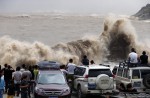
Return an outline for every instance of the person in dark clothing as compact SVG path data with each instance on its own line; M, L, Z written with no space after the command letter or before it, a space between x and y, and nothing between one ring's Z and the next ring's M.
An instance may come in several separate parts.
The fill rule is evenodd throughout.
M7 77L8 68L8 64L6 64L8 63L4 64L4 68L2 70L4 71L4 75L5 85L5 93L7 93L8 83L9 79Z
M27 76L23 76L22 79L20 86L21 90L21 98L28 98L28 87L29 85L27 80Z
M121 92L125 92L126 90L125 85L122 83L120 83L119 88L120 93Z
M131 83L127 84L127 90L126 91L130 93L134 93L138 91L137 90L133 88Z
M95 63L94 60L91 60L90 63L92 65L96 64Z
M146 51L143 51L141 56L140 57L140 63L146 65L148 64L148 56L146 55Z
M8 85L10 81L11 79L12 81L12 74L14 71L10 65L7 65L7 69L5 71L5 77L4 75L5 79L5 85L6 83L5 89L6 94L7 93Z
M15 94L15 90L14 81L12 79L8 85L8 87L7 98L13 98L14 94Z
M14 71L14 69L9 65L8 64L7 76L8 79L11 80L12 80L12 74Z
M89 65L89 61L86 55L84 55L82 61L81 61L83 65Z
M29 84L29 88L27 89L31 89L29 91L33 93L34 88L33 85L34 87L34 82L31 81L34 80L34 71L33 66L30 65L29 68L30 73L31 71L32 77L30 79ZM30 96L30 93L29 94Z

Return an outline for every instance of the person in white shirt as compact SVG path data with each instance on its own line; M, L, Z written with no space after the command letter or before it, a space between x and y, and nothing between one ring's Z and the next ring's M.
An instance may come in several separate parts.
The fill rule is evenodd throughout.
M73 75L74 74L74 70L76 66L73 62L73 59L69 59L69 63L67 64L67 68L68 74L72 74Z
M67 67L67 74L68 72L67 77L67 81L70 81L71 79L71 84L73 85L74 78L73 74L74 76L74 70L76 67L77 66L73 63L73 59L69 59L69 62L66 67Z
M136 49L132 48L130 53L129 54L129 59L130 67L137 66L138 60L138 55L135 50Z
M14 84L17 92L17 96L19 96L20 90L20 86L22 75L21 70L20 72L20 67L17 67L15 72L13 72L12 77L14 80Z

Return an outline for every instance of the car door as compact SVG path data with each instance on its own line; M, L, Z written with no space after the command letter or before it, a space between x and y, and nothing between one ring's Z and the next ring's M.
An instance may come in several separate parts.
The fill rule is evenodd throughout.
M124 67L123 72L121 80L121 83L124 83L126 85L129 83L131 83L131 79L130 81L131 75L130 77L131 70L127 68L125 68Z
M118 67L116 74L115 79L117 85L121 83L122 76L123 72L123 67Z
M76 90L79 83L82 84L81 82L82 82L84 78L84 74L86 70L86 68L80 67L76 67L74 71L74 87Z
M141 88L142 80L140 77L140 70L138 69L133 69L132 72L132 78L131 76L133 87L137 89Z

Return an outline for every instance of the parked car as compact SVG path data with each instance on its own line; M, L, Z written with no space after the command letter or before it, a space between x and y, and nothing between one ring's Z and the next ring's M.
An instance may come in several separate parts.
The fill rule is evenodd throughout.
M127 84L131 83L133 87L133 88L137 89L138 92L144 91L150 89L150 67L146 66L145 66L129 67L127 63L124 62L120 63L118 68L117 69L115 78L117 86L117 88L119 88L119 84L122 83L126 86Z
M111 72L110 67L108 67L101 65L91 65L87 66L77 66L74 71L74 89L77 90L77 94L78 98L81 98L89 94L96 94L103 95L101 94L111 93L112 95L113 91L114 87L115 89L115 82L114 84L113 74Z
M38 76L38 77L35 84L37 85L35 85L34 94L34 98L71 98L71 96L70 87L68 85L64 75L63 74L60 70L56 70L52 69L54 70L40 70Z

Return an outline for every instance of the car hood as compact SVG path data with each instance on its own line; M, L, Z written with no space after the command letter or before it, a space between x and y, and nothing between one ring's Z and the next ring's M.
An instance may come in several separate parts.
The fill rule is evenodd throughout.
M62 85L54 84L43 84L45 85L41 84L37 84L39 85L36 85L36 87L41 89L48 90L61 90L68 89L70 87L66 84Z

